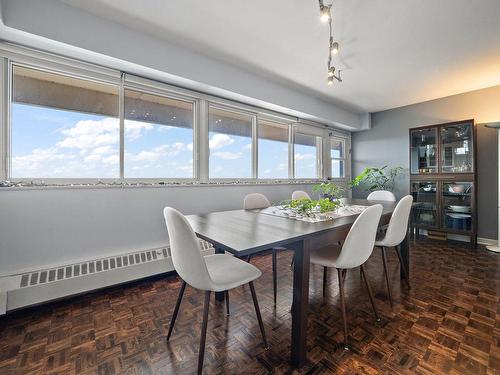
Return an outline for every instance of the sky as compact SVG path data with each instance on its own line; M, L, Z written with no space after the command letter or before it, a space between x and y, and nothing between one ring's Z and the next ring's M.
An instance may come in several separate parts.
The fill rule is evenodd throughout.
M17 103L12 104L12 177L37 179L52 178L119 178L119 120L115 118ZM124 166L125 178L191 178L193 174L193 134L192 129L125 120L125 161ZM210 160L209 158L210 178L251 178L251 138L211 132L209 136ZM288 178L288 144L283 142L259 139L259 178ZM295 173L297 178L316 178L316 148L311 146L295 145Z

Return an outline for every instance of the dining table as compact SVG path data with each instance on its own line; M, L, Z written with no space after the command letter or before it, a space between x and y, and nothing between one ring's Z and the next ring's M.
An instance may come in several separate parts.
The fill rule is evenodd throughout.
M294 250L292 318L290 361L294 367L302 367L307 362L307 333L309 300L309 282L310 254L313 250L338 243L346 238L351 226L360 213L337 217L329 220L314 222L308 222L294 218L270 214L269 209L242 210L242 209L196 214L186 216L197 236L213 244L216 253L223 253L228 252L238 257L244 257L277 247ZM343 207L356 206L368 206L379 203L383 206L383 210L379 226L387 225L396 206L397 202L386 202L347 198L343 200ZM409 260L410 254L408 232L400 247L403 262L410 274ZM216 293L216 299L220 301L224 300L224 292ZM401 267L400 277L404 278L404 274Z

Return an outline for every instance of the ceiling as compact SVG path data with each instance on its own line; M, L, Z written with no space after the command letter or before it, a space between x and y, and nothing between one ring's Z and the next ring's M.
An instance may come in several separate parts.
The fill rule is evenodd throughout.
M244 69L334 103L343 103L350 108L360 112L374 112L492 86L500 85L500 0L335 0L333 11L333 28L335 37L340 43L341 52L333 64L343 71L343 83L327 86L328 26L320 21L317 0L141 0L62 0L66 3L223 61L230 62Z

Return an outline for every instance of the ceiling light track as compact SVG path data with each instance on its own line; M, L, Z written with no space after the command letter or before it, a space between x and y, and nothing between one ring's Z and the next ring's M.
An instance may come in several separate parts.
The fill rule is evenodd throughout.
M332 4L328 5L324 4L323 0L319 0L320 16L321 22L328 22L329 26L329 41L328 64L328 79L327 81L328 85L332 85L335 80L342 83L341 75L341 71L336 69L332 64L332 56L339 53L339 43L333 39L332 24L332 17L331 12ZM334 73L339 72L336 74Z

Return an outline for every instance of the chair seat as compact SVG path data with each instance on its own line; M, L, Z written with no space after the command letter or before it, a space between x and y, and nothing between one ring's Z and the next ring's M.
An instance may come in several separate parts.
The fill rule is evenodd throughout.
M376 240L374 246L377 247L390 247L398 245L396 244L390 243L386 238L386 232L379 232L377 235Z
M336 262L338 258L341 251L341 246L332 245L315 250L311 252L310 257L310 263L318 265L325 267L337 267Z
M231 255L219 254L204 256L208 271L212 280L213 284L210 290L214 292L226 291L248 283L258 278L262 275L262 272L256 267Z

